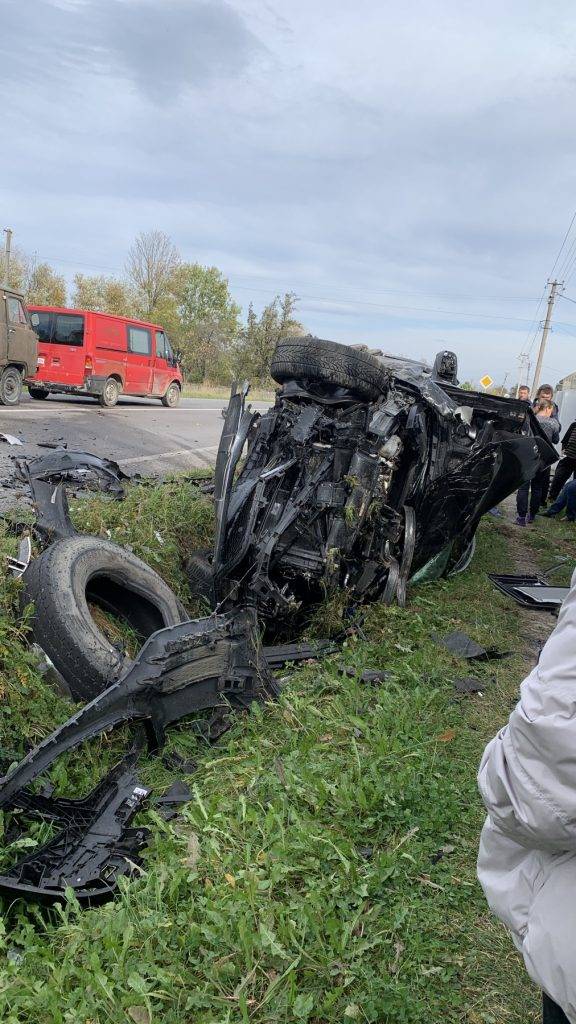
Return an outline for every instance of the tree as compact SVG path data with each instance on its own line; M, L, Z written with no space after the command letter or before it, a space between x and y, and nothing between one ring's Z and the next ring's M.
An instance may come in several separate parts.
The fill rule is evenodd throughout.
M37 263L35 257L31 257L19 248L14 248L11 253L8 283L10 287L23 293L28 304L41 305L66 306L66 283L64 277L56 273L47 262Z
M25 284L25 295L27 303L31 305L44 305L62 307L66 306L66 282L63 276L56 273L50 265L44 262L33 266L28 275Z
M170 239L163 231L154 231L139 233L129 252L126 270L129 280L137 292L142 306L144 316L149 318L156 312L161 302L171 293L174 276L180 264L180 255Z
M115 315L139 317L140 313L137 295L127 282L103 276L91 276L78 273L74 278L74 290L72 298L72 304L76 308L110 313Z
M230 348L239 331L241 309L231 296L227 279L216 267L207 267L195 263L181 265L173 276L172 285L175 297L160 305L160 312L169 334L178 340L183 353L183 363L185 371L194 380L230 380L229 354ZM172 326L175 314L177 322Z
M305 333L303 326L293 315L298 299L294 293L286 293L282 299L278 296L264 308L259 318L255 313L251 303L249 307L246 326L242 331L235 353L233 364L237 376L244 376L254 380L262 381L270 379L270 366L273 353L278 343L284 338Z

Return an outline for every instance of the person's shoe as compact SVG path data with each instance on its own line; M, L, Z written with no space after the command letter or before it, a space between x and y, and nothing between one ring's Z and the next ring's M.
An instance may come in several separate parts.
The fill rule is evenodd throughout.
M536 514L539 516L550 518L554 518L557 514L557 512L552 511L551 507L545 511L539 512Z
M529 515L526 516L526 525L533 523L535 520L535 516L529 514Z
M527 526L526 521L526 517L518 515L516 519L516 525L523 527Z
M568 522L572 523L576 522L576 517L574 517L566 516L566 522Z

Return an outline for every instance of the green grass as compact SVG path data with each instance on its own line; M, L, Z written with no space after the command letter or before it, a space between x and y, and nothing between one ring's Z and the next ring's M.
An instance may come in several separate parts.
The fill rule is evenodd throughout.
M183 396L187 398L196 398L221 399L226 404L230 396L230 387L207 384L197 384L185 383L182 392ZM272 403L275 397L275 393L273 389L255 387L250 389L249 396L249 400L254 401L268 402Z
M357 637L349 640L342 653L292 672L280 701L242 717L216 748L205 748L183 728L172 731L169 747L199 762L190 780L194 796L178 821L168 824L147 813L155 833L141 873L123 885L114 904L80 913L72 898L65 907L48 913L17 904L5 907L0 942L0 1019L7 1024L232 1024L343 1024L348 1020L381 1024L526 1024L537 1021L538 998L503 928L490 917L475 878L475 857L483 813L476 790L475 771L485 742L506 720L525 669L516 608L487 583L484 572L506 565L507 540L497 522L483 525L472 570L457 578L416 588L407 609L372 607ZM184 596L181 545L210 536L211 510L193 482L165 487L135 487L120 505L98 497L75 505L74 516L83 529L110 534L150 561ZM0 590L0 662L5 686L0 723L3 751L8 760L70 712L37 676L26 647L27 633L14 614L18 588L9 581ZM431 633L467 629L476 640L514 650L511 658L476 667L485 685L482 697L456 698L452 679L470 671L431 641ZM160 788L175 778L157 759L147 761L142 776ZM105 737L82 762L85 782L107 758ZM391 678L376 688L361 685L358 674L366 667L389 669ZM342 675L341 662L359 670L356 679Z

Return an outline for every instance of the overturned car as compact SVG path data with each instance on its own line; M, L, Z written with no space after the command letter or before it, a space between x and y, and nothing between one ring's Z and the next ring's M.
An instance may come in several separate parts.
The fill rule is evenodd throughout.
M472 551L475 532L482 515L557 458L527 403L459 389L457 381L457 362L454 353L440 352L433 367L313 338L292 338L279 343L272 362L272 377L281 385L274 407L261 416L245 408L246 388L234 394L228 408L216 467L215 488L217 523L212 561L195 554L188 563L192 590L210 598L215 606L256 605L262 617L273 620L342 587L354 602L379 599L404 603L407 581L420 571L438 575L465 567ZM247 442L247 458L239 469Z

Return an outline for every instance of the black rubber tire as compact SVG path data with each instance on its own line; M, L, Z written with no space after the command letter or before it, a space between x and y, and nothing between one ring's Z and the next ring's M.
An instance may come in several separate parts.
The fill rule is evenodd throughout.
M308 336L283 339L278 345L272 358L271 375L279 384L293 379L304 385L308 383L320 383L350 389L366 400L373 400L387 390L389 378L384 366L369 352L356 350L339 343Z
M169 386L165 394L161 399L163 406L171 408L177 407L180 401L181 395L181 389L178 383L172 382Z
M32 626L34 638L64 678L75 700L90 701L119 676L128 661L123 652L112 646L98 627L89 610L88 600L127 621L144 640L157 630L186 620L187 614L176 596L156 572L130 552L112 542L96 537L80 535L56 541L31 563L23 577L25 604L34 603Z
M39 388L28 386L28 392L31 398L35 400L43 400L47 399L49 395L49 391Z
M187 559L186 566L186 570L190 592L193 598L201 598L208 601L212 607L215 599L214 588L214 583L212 567L203 553L194 553Z
M98 401L101 406L105 408L112 408L117 404L121 391L121 384L114 377L109 377L105 383L102 393L98 395Z
M16 366L6 366L0 375L0 405L5 406L14 406L19 404L22 395L23 385L22 373Z

